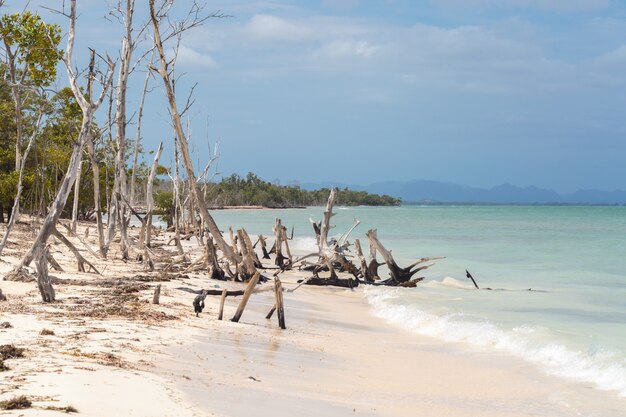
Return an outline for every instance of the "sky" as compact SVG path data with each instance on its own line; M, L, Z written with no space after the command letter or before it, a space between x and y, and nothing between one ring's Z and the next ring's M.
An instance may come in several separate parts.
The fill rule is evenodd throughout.
M210 20L183 36L177 63L179 101L184 102L194 82L195 104L187 114L196 162L202 166L209 158L208 144L219 142L220 157L217 169L223 174L255 172L266 180L367 184L379 181L425 179L487 187L505 183L550 188L562 192L592 188L604 190L626 189L626 0L363 0L273 1L207 1L206 12L222 11L228 17ZM78 0L79 16L75 60L78 67L86 65L88 46L118 57L122 27L116 20L106 19L107 1ZM161 139L166 142L163 164L171 164L173 144L170 123L161 80L154 78L145 111L143 141L145 149L155 149ZM131 76L129 105L132 112L137 108L145 74L143 63ZM29 3L29 9L38 11L46 21L57 22L66 30L66 20L38 6L58 7L59 0L40 0ZM147 1L137 1L138 23L146 18ZM189 1L175 1L177 14L189 7ZM23 2L9 1L4 12L23 7ZM133 120L128 135L135 137ZM66 83L63 71L58 84Z

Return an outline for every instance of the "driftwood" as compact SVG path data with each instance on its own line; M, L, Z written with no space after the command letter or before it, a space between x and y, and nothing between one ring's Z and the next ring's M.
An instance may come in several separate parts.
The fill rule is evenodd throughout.
M380 253L388 267L391 278L383 282L384 284L391 285L398 285L410 281L413 275L434 265L433 263L420 266L416 268L415 267L424 263L444 258L440 257L431 257L421 258L407 267L403 268L399 267L393 257L390 251L383 246L378 239L376 230L372 229L367 232L367 236L369 240L370 246Z
M265 318L269 320L273 315L276 310L276 305L275 303L268 313Z
M241 236L242 244L245 248L247 253L251 256L254 262L255 268L263 268L263 266L255 251L254 252L254 247L248 234L245 229L241 229L241 234L238 230L238 236L242 235Z
M367 262L363 254L359 239L355 239L355 246L357 257L359 258L361 267L360 270L361 277L365 280L366 283L373 283L377 277L377 275L372 275L372 271L368 267Z
M477 283L471 274L467 269L466 272L466 277L470 279L473 283L476 289L480 289Z
M242 256L243 262L237 265L237 269L240 280L247 281L257 272L254 257L248 249L244 235L244 231L241 229L237 230L237 235Z
M257 246L256 245L260 243L261 249L263 255L263 259L270 259L270 255L267 250L266 240L267 240L263 235L259 235L257 241L253 246L253 248Z
M218 320L222 320L223 318L223 313L225 302L225 300L228 294L228 292L225 288L222 292L220 302L220 304L218 316Z
M221 280L225 280L225 272L220 266L217 258L216 249L214 245L213 239L209 236L207 236L206 245L206 260L207 266L209 273L209 277L215 279Z
M339 278L322 278L314 276L306 280L305 285L324 286L334 286L346 288L353 288L358 286L360 282L356 279L350 278L345 279Z
M231 320L231 321L235 322L239 321L241 317L249 299L255 287L259 280L260 276L257 270L248 283L244 292L243 297L237 309L235 314Z
M275 265L283 269L290 269L292 264L291 258L286 239L284 239L285 235L281 219L277 218L275 220L275 224L273 228L275 239L274 247L272 248L275 254ZM283 244L286 245L289 257L285 257L282 250Z
M0 301L7 301L7 299L6 295L4 295L1 288L0 289Z
M85 272L84 264L87 264L93 271L99 275L101 275L97 268L93 264L83 257L72 243L63 235L55 228L52 229L52 234L68 247L72 253L73 253L77 260L78 271Z

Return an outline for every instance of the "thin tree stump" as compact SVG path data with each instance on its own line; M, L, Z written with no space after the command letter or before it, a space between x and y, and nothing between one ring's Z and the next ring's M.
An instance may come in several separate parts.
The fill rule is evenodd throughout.
M153 296L152 303L155 304L159 304L160 302L161 284L158 284L155 289Z
M239 321L242 315L248 301L254 289L260 278L260 272L256 271L248 283L245 290L244 289L244 294L235 314L231 321L235 322Z
M220 302L220 304L218 316L218 320L222 320L223 318L223 313L225 302L226 296L227 298L228 290L226 289L225 288L222 292Z
M275 287L276 307L279 325L281 329L286 329L285 320L284 310L283 297L282 285L280 279L277 277L275 277Z

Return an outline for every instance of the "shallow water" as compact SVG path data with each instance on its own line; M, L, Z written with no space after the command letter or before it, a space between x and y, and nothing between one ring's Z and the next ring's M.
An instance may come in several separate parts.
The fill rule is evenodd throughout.
M360 239L367 254L366 230L377 227L379 238L402 265L424 256L446 256L436 266L424 272L425 281L414 289L367 288L366 293L375 314L418 333L452 342L469 344L481 349L492 349L526 359L551 374L590 383L598 389L611 390L617 395L626 396L626 225L626 207L516 206L405 206L338 208L333 219L335 237L348 230L355 217L362 221L352 236ZM272 235L271 227L275 217L280 217L287 227L295 226L295 238L291 246L300 253L315 249L315 242L308 218L320 220L323 208L280 210L226 210L212 212L220 226L245 227L250 234ZM477 291L465 276L465 268L472 272L480 286L494 289Z

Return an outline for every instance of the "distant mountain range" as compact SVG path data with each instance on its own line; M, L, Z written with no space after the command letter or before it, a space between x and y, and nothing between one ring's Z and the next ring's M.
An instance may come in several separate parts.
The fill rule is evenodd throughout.
M488 189L435 181L419 180L413 180L404 182L396 181L379 182L367 186L327 182L321 183L306 183L300 184L301 188L311 190L328 187L348 188L353 190L381 194L387 194L401 199L406 203L428 203L432 204L443 203L489 204L605 204L609 205L620 204L626 204L626 191L622 190L610 191L592 190L580 190L570 194L560 194L553 190L539 188L534 186L522 187L509 184L503 184Z

